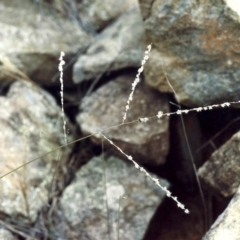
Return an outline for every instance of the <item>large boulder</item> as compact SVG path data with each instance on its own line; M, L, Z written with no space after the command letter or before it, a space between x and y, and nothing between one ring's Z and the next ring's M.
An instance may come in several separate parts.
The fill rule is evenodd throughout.
M73 80L76 84L85 80L90 80L100 76L106 72L111 71L117 70L129 67L138 67L141 63L142 58L145 47L144 46L144 29L140 11L139 7L137 7L128 11L127 11L118 18L110 25L103 30L103 31L96 39L88 49L86 53L80 56L74 66Z
M163 164L169 148L169 143L168 118L164 117L159 119L152 119L145 123L143 122L137 122L139 118L154 116L160 111L165 113L169 112L169 108L166 95L165 94L161 94L145 85L143 82L136 87L127 117L127 121L136 121L131 124L122 125L103 132L109 138L126 153L133 156L136 161L152 164ZM128 97L131 91L131 83L134 79L134 75L124 75L106 84L89 96L84 98L80 106L80 112L77 117L77 121L85 134L94 134L108 127L122 123L122 119ZM106 141L106 145L116 154L123 156L118 150ZM98 144L101 144L102 136L94 135L91 139Z
M1 154L0 159L0 186L1 190L0 199L0 211L12 216L22 216L27 217L30 221L34 221L40 208L47 204L53 188L52 184L53 174L58 163L62 157L68 157L70 153L70 147L66 148L60 148L58 147L65 144L65 138L63 132L63 123L61 113L61 108L57 105L55 100L50 94L34 85L23 80L19 80L12 84L6 97L0 96L0 125L1 139L0 150ZM73 141L72 128L70 122L66 119L67 124L66 128L70 131L67 137L68 141ZM59 148L56 152L52 150Z
M240 132L235 133L230 140L229 140L222 146L213 153L208 161L200 168L198 172L200 177L205 184L209 187L215 191L215 193L219 193L225 197L229 197L233 195L237 190L240 183L240 177L239 179L240 171L240 162L239 158L240 140Z
M163 199L165 194L161 189L156 186L150 178L146 178L144 174L135 168L133 164L128 164L120 159L111 156L104 159L103 155L99 157L95 157L78 171L76 175L76 179L66 188L60 201L65 216L67 220L71 225L71 229L66 232L66 238L69 239L73 236L77 239L93 240L104 239L115 239L119 234L119 239L133 240L132 239L138 240L142 239L148 224L158 205ZM167 187L168 183L161 179L161 184Z
M76 24L58 14L52 9L46 8L45 5L39 6L32 1L24 0L20 2L12 0L4 0L0 2L0 30L1 28L0 37L1 41L0 50L0 82L9 82L14 80L18 76L29 78L44 85L49 86L59 84L58 78L55 77L58 73L58 67L60 51L64 51L66 54L65 61L68 62L80 51L84 50L90 43L92 39L90 35L88 35ZM72 68L70 65L65 72L66 80L65 85L72 85L71 79Z
M197 106L201 106L228 101L235 101L239 100L240 88L239 82L240 74L238 52L240 52L240 27L239 6L237 1L228 1L218 0L213 3L209 0L196 1L174 0L167 1L157 0L139 0L143 15L146 32L146 40L147 44L152 43L153 48L150 55L150 58L145 68L145 73L146 81L150 86L154 87L162 92L170 92L172 91L167 82L164 72L168 75L168 79L175 90L181 103L190 107Z

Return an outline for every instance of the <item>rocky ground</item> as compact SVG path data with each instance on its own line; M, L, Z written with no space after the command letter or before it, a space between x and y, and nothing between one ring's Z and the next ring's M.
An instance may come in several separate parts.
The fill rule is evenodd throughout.
M101 239L158 240L220 240L240 240L239 216L240 210L240 160L239 156L240 146L239 136L240 124L239 96L240 90L238 85L240 77L239 64L240 42L239 38L240 8L233 0L202 1L171 0L163 2L159 0L125 0L121 1L103 0L51 0L21 0L1 0L0 5L0 134L0 187L0 239L56 239L97 240ZM140 70L142 60L150 43L151 50L139 83L135 88L125 124L122 119L133 82ZM59 59L61 51L65 52L63 70L63 99L61 93ZM183 212L181 203L189 210L189 215ZM166 188L170 190L174 199L168 197L170 192ZM63 121L62 101L64 113Z

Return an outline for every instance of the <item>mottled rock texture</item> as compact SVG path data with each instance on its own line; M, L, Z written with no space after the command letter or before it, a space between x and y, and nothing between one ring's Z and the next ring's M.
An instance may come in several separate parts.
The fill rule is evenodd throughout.
M240 209L240 186L230 203L226 209L217 219L210 229L202 239L203 240L223 240L227 239L232 240L239 240L240 238L240 219L239 215Z
M92 158L89 163L83 167L77 172L75 181L67 187L61 199L62 208L67 219L72 226L72 230L67 233L68 236L74 235L79 237L75 239L96 240L109 238L114 240L119 233L119 239L133 240L132 239L138 240L142 239L147 227L147 225L158 205L166 194L159 188L148 178L144 174L138 170L130 163L128 164L120 159L113 157L104 158L103 156ZM169 186L166 181L160 179L162 186Z
M145 75L147 83L152 86L163 92L171 92L163 73L163 69L167 73L169 80L174 88L181 103L190 107L197 106L201 106L228 101L234 101L239 100L240 88L239 82L240 80L239 59L240 45L240 18L238 14L239 6L237 2L230 1L217 0L213 2L208 0L172 0L168 1L156 0L139 0L142 11L146 33L146 40L147 44L152 43L153 49L145 69Z
M62 156L68 157L70 148L61 149L51 152L53 150L64 144L64 137L62 127L62 122L61 109L57 105L55 100L50 94L34 85L23 80L19 80L12 84L6 97L0 96L0 150L1 154L0 159L0 188L1 192L0 197L0 211L4 212L10 215L21 215L29 218L29 220L34 221L40 208L47 204L51 191L51 183L55 169ZM66 118L67 123L67 127L70 131L68 137L69 142L74 139L71 132L72 126ZM19 167L18 170L4 177L4 175ZM33 160L30 164L26 164Z
M132 9L137 8L138 8L138 1L136 0L124 0L120 1L104 0L85 0L81 1L77 4L78 14L82 21L82 23L85 27L85 28L96 32L102 30L118 17L125 12Z
M240 132L238 132L229 140L221 147L214 152L211 156L209 160L199 169L199 175L203 182L213 189L218 193L221 193L223 196L228 197L232 196L237 190L240 183L240 177L239 179L240 171L240 161L239 157L240 141Z
M86 48L92 40L91 36L86 34L78 25L63 17L52 9L46 8L45 5L39 6L33 1L27 0L20 1L8 0L4 0L0 2L0 37L1 41L0 50L0 81L12 81L19 75L28 77L37 82L47 86L55 85L59 84L58 78L53 77L58 73L58 60L61 50L66 53L65 61L68 62L77 52ZM70 78L72 73L72 67L69 67L65 73L66 79L65 85L69 85L72 83Z
M5 240L5 239L8 240L17 240L17 236L16 238L11 232L6 229L0 229L0 239Z
M141 15L139 6L124 13L109 26L105 28L101 34L97 36L96 40L93 43L88 49L86 53L80 56L74 66L74 70L73 77L75 83L78 83L82 81L87 80L93 79L100 76L106 72L111 71L117 70L129 67L135 67L140 65L143 56L144 48L144 29Z
M132 121L137 120L133 123L113 128L103 132L109 138L119 147L129 155L132 155L136 161L152 164L161 164L165 162L165 158L168 152L169 144L168 119L169 118L165 117L159 119L155 118L146 123L142 122L138 122L138 119L144 117L156 116L158 111L169 112L169 108L166 95L158 93L157 91L151 89L143 83L141 83L136 88L130 108L127 117L127 121ZM124 75L106 84L91 95L83 99L80 108L80 112L77 119L82 131L86 134L93 134L98 132L105 128L121 123L127 100L131 90L131 84L134 78L134 75ZM99 144L101 144L101 136L93 136L92 139ZM123 155L115 148L111 144L111 149L117 154ZM109 145L107 141L104 144Z

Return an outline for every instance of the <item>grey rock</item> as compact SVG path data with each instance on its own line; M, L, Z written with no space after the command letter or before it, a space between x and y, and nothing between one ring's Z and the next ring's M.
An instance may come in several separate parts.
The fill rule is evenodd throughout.
M34 221L40 208L47 204L51 191L51 185L53 174L58 163L62 156L68 157L71 148L59 149L48 154L45 154L65 144L61 111L60 107L58 107L54 98L45 91L32 84L19 79L17 82L13 83L6 97L0 97L0 130L1 134L0 138L0 150L1 154L0 159L0 174L1 178L0 185L1 189L0 202L0 211L4 212L10 215L20 214ZM67 137L69 141L73 140L72 127L67 118L66 120L67 124L66 128L71 131ZM10 172L18 167L18 171Z
M95 31L98 31L103 29L118 17L125 12L131 9L139 7L138 6L138 1L136 0L124 0L120 1L104 0L85 0L78 3L78 13L80 16L83 23L86 27L91 29Z
M82 81L87 80L93 79L102 74L108 71L112 71L122 69L128 67L135 67L140 65L143 56L144 48L144 29L139 7L135 9L129 10L120 16L113 24L106 28L104 30L87 50L86 54L80 56L74 66L73 80L76 84Z
M168 118L164 117L159 119L155 118L146 123L137 121L140 118L154 116L160 111L167 113L169 112L169 108L166 95L158 93L158 92L149 88L143 82L136 87L127 117L127 121L136 121L131 124L127 124L123 126L116 127L104 132L102 132L127 154L132 156L137 161L155 165L158 164L163 164L169 148ZM93 134L111 126L116 125L121 123L127 100L131 91L131 83L134 79L134 75L124 75L106 84L91 95L83 99L80 108L80 112L77 117L77 121L85 134ZM123 156L116 148L105 141L106 146L116 154ZM98 144L101 144L102 136L94 135L91 139Z
M240 208L240 187L239 187L236 193L226 209L217 219L214 223L210 229L202 239L203 240L222 240L227 239L232 240L236 240L240 239L240 220L239 216Z
M0 239L3 240L17 240L17 239L11 232L6 229L0 228Z
M238 132L222 146L213 153L208 161L200 168L198 172L200 177L207 186L211 187L216 192L221 194L226 197L232 196L237 190L240 183L240 177L239 179L240 171L239 153L240 143L240 132Z
M137 170L134 166L114 157L109 157L104 160L103 156L92 158L88 164L84 166L77 172L75 181L70 184L65 190L61 199L61 205L66 218L75 230L74 234L69 231L68 235L78 235L78 239L90 240L107 239L116 239L119 233L119 239L134 240L142 239L148 224L158 205L164 197L164 192L159 188L148 178L141 172ZM168 186L168 183L164 180L160 180L163 186Z
M115 20L122 14L128 11L139 7L138 0L124 0L120 1L104 0L84 0L78 1L66 0L61 1L50 1L51 6L58 10L62 14L68 16L71 20L79 25L83 29L87 32L91 34L96 35Z
M227 4L234 1L226 1L218 0L214 2L207 0L198 1L182 0L172 0L163 2L160 0L139 0L142 11L146 33L146 44L152 43L153 48L145 68L145 77L148 84L162 92L173 92L168 85L162 69L167 73L170 82L177 94L179 101L183 104L190 107L199 106L204 106L212 104L239 100L240 87L239 83L240 75L238 53L240 50L239 28L240 18L237 12L237 4L233 11L233 6Z
M88 35L76 24L58 14L52 9L47 8L43 5L40 9L33 1L24 0L20 2L12 0L4 0L0 2L0 26L1 30L0 35L1 42L0 49L0 82L5 81L11 82L18 76L29 78L43 85L49 86L59 84L58 78L54 78L58 72L58 68L60 51L64 51L66 55L65 60L67 63L79 51L83 50L90 44L92 37ZM72 66L66 70L65 75L66 78L65 85L69 85L73 84L70 80L72 72Z

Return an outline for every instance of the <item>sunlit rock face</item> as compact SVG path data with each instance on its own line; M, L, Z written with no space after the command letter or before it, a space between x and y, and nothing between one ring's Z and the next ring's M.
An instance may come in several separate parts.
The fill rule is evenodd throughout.
M163 92L170 92L172 91L167 83L164 72L168 75L169 80L176 92L179 100L183 104L191 107L207 105L214 103L220 103L224 101L234 101L239 100L240 87L239 83L240 75L238 54L240 50L239 27L240 21L239 14L239 4L235 1L215 1L214 4L208 0L199 1L173 0L168 1L154 0L155 1L140 0L140 4L144 21L146 32L146 40L147 44L152 43L153 49L146 67L145 75L147 83Z
M159 119L156 116L159 110L165 113L169 113L169 105L167 101L167 96L147 87L143 82L137 86L127 116L126 122L136 121L131 124L127 124L122 126L116 127L103 132L110 139L127 154L132 156L136 161L153 165L164 164L169 148L169 117L163 117ZM134 79L134 75L123 75L106 84L89 96L85 97L81 103L80 108L80 112L77 117L77 121L82 131L86 134L93 134L98 132L105 128L122 123L123 115L127 102L128 97L131 91L131 84ZM106 141L105 144L115 153L121 156L123 156L121 152ZM92 140L101 146L102 136L93 135ZM152 116L156 117L146 122L139 122L137 119Z

